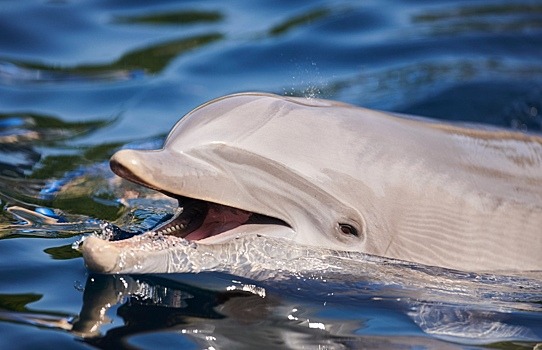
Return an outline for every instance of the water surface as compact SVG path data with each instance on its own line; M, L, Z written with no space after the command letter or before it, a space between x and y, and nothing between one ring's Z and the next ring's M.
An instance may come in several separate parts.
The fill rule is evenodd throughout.
M267 3L248 1L4 1L0 6L0 261L0 348L220 348L347 348L532 349L542 341L542 282L536 278L465 274L411 266L370 265L350 274L284 272L262 278L248 278L225 273L129 276L97 276L88 274L79 253L71 248L74 241L98 229L102 219L126 228L146 229L171 210L173 204L149 191L116 179L108 169L107 160L120 147L157 148L178 118L207 100L234 92L259 91L298 96L330 98L362 106L455 121L482 123L536 133L542 132L542 5L537 1L421 1L276 1Z

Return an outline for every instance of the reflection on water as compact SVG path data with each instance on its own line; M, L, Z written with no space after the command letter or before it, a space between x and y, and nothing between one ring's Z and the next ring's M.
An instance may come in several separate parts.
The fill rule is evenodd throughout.
M519 313L515 311L492 307L491 302L477 306L464 304L460 307L449 304L424 300L429 294L422 291L381 289L378 297L362 288L362 283L346 279L325 282L326 290L321 290L319 286L322 282L305 278L277 283L255 282L234 276L213 274L200 276L201 280L213 281L213 288L195 286L193 277L183 275L91 275L87 278L80 311L75 315L49 313L31 309L26 305L40 299L39 295L0 295L0 305L4 311L0 313L0 319L69 331L82 340L99 348L118 348L127 342L137 347L154 334L169 334L171 340L201 347L251 348L255 346L267 348L298 348L318 346L341 349L369 347L379 349L401 346L426 346L451 349L458 348L447 341L467 338L471 344L504 341L511 339L524 342L524 346L533 346L532 340L540 336L541 326L528 325L530 316L528 312ZM401 318L405 309L411 318L395 322L404 329L393 338L386 338L381 334L387 327L385 319L395 317Z
M219 22L224 19L224 15L218 11L206 11L187 10L183 11L171 11L160 13L161 12L135 16L117 17L118 23L137 24L168 25L186 25L211 22Z
M9 83L31 82L36 83L42 82L85 81L100 81L105 82L141 78L143 74L155 74L163 70L171 61L184 53L221 39L222 35L218 33L170 41L127 53L115 61L104 65L85 65L67 68L50 67L38 64L21 62L13 63L0 63L0 78Z
M78 166L75 162L56 161L52 164L43 164L36 168L36 164L41 158L41 154L35 149L39 147L67 148L63 142L84 136L107 126L111 121L66 122L55 117L28 113L18 114L0 114L0 148L3 152L0 162L0 174L7 176L11 175L15 177L25 175L35 178L48 178L54 176L62 176L64 172ZM76 159L80 163L80 156ZM102 154L98 154L100 160ZM94 161L98 159L88 159Z
M518 2L514 3L502 4L466 5L455 8L444 10L423 11L413 16L413 21L417 23L428 24L427 28L434 34L440 35L449 34L463 34L470 35L477 32L503 32L508 33L516 31L521 31L536 30L542 28L542 5L535 3L525 3Z
M45 206L76 215L88 215L95 218L116 218L119 212L119 205L112 193L107 191L107 176L112 177L105 170L106 164L95 164L109 155L119 145L101 145L86 149L70 147L66 142L86 135L107 126L111 121L66 122L54 117L34 114L8 114L0 116L0 151L2 155L0 162L0 199L8 203L17 204L21 209L7 210L20 219L28 219L27 224L34 227L59 221L55 218L51 218L34 212L35 207ZM43 158L43 154L51 152L48 156Z
M490 124L532 132L542 132L542 5L531 1L420 1L308 1L263 3L246 1L161 2L97 1L5 2L0 10L0 220L0 347L12 346L14 338L21 348L90 346L127 348L185 347L190 348L401 348L473 348L531 349L542 340L540 278L508 279L504 276L453 275L421 267L358 266L358 274L331 276L324 273L298 274L285 271L276 274L269 263L270 278L257 282L237 276L211 274L156 276L87 276L79 253L70 247L83 235L99 230L104 220L130 231L145 231L170 214L175 204L162 196L114 177L106 162L113 152L125 145L155 149L178 118L202 102L229 93L251 90L330 98L365 106L449 120ZM406 278L417 269L419 278Z
M285 34L288 31L296 28L296 27L313 23L313 22L330 15L331 11L328 9L316 9L306 13L302 14L286 20L282 23L273 27L269 30L269 34L273 36Z

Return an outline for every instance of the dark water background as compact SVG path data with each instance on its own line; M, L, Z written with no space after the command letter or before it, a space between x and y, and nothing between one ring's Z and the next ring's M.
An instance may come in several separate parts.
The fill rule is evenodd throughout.
M0 2L0 263L0 348L204 348L294 348L333 349L459 348L532 349L542 341L542 289L532 280L505 294L487 290L463 303L436 296L431 303L404 293L405 285L383 287L353 279L328 281L325 276L293 276L277 281L253 281L218 273L159 276L90 276L78 252L71 248L73 242L97 228L97 218L126 226L149 226L159 213L170 209L167 204L144 198L127 200L125 194L140 190L114 179L105 162L115 150L129 143L138 147L157 147L178 118L203 102L225 94L253 90L300 96L329 98L369 107L451 120L484 123L538 133L542 128L542 3L538 1L423 1L151 1L25 1L5 0ZM493 283L500 284L503 278L496 275Z

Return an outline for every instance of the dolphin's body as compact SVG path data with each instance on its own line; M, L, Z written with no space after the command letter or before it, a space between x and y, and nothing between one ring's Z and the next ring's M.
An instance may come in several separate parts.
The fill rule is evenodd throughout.
M179 199L184 210L180 217L154 231L194 241L199 245L219 245L244 235L255 234L288 239L296 244L346 251L353 251L429 265L469 271L525 271L542 270L542 137L498 129L470 128L421 119L408 118L325 100L293 98L257 93L247 93L222 97L196 108L177 123L160 150L121 150L111 158L112 169L121 176ZM82 249L88 268L103 272L120 272L118 255L134 248L139 237L111 243L91 236L83 244ZM166 252L154 249L147 257L168 265L164 258Z

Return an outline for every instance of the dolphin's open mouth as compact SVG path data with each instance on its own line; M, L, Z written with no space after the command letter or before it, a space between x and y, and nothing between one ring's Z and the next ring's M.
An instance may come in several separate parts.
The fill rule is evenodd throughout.
M81 250L87 266L90 270L99 273L135 273L179 271L186 267L186 271L197 271L205 266L203 262L207 260L201 258L205 253L195 249L191 242L196 242L202 246L209 247L240 238L246 233L255 233L260 238L260 233L270 228L281 236L285 231L277 228L284 228L289 232L291 227L282 220L248 211L210 202L167 193L171 197L178 200L179 206L171 218L146 232L132 232L126 231L114 225L110 225L103 231L107 237L88 236L82 241ZM246 224L247 230L243 229Z
M282 225L290 227L287 223L279 219L256 213L220 204L187 197L167 192L162 189L152 186L134 174L122 164L112 159L110 165L113 172L122 177L135 183L157 190L170 197L177 199L179 205L173 217L152 229L153 232L166 235L170 235L193 241L200 241L210 237L213 237L245 224L267 224ZM135 234L124 231L112 238L112 240L121 240L132 237Z
M161 223L151 230L152 232L179 237L192 241L199 241L222 233L228 231L245 224L271 224L288 226L286 223L279 219L219 204L186 197L167 194L178 200L179 205L172 218L165 222Z

